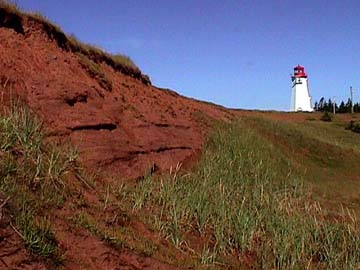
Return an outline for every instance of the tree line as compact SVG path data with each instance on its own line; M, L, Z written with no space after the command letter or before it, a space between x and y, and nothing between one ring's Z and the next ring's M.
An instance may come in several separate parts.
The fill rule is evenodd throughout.
M324 97L320 97L322 98L320 100L315 102L314 110L316 111L325 112L325 111L329 112L333 112L334 102L330 99L329 98L327 102ZM339 104L335 102L335 112L338 113L350 113L352 104L350 97L345 104L344 100L339 103L341 104ZM357 103L354 103L354 112L359 113L360 111L360 105L357 101Z

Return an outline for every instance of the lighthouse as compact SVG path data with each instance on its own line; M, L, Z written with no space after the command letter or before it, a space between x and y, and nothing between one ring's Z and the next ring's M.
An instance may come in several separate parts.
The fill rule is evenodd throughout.
M311 102L311 98L309 88L308 81L308 77L307 75L304 67L300 65L299 65L294 68L294 73L291 77L292 81L292 87L291 106L290 111L305 111L312 112L313 110Z

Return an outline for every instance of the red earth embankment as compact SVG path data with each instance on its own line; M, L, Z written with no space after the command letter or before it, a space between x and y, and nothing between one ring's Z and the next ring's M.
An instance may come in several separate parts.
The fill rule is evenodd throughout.
M97 76L90 73L79 54L60 48L57 43L46 34L41 25L29 19L24 19L23 26L24 33L18 33L12 28L0 27L0 75L3 100L11 94L13 98L19 95L33 111L41 117L50 136L62 140L69 138L73 144L79 148L83 162L91 168L96 168L128 178L137 178L151 168L167 169L179 162L185 163L198 155L205 141L206 119L229 119L232 113L219 106L199 102L179 95L172 91L158 88L144 83L140 80L123 74L105 63L96 64L96 68L100 69L107 84L102 83ZM110 88L105 85L111 84Z
M173 91L152 86L147 76L136 69L128 69L117 65L109 58L73 48L66 35L53 26L27 15L2 9L0 1L0 111L8 109L10 104L20 99L42 120L47 139L62 144L69 142L79 150L81 163L87 168L99 172L103 175L115 176L131 180L142 176L149 172L162 172L180 164L189 165L194 164L200 155L213 120L230 120L234 114L223 107L194 100L182 96ZM59 242L60 248L65 254L62 268L68 269L179 269L160 261L137 253L125 248L120 251L111 247L83 228L74 229L68 218L75 212L65 205L63 209L48 210L53 229ZM9 214L0 219L0 269L47 269L49 262L33 257L25 248L21 233L10 223ZM100 217L104 214L99 193L102 187L98 187L97 191L84 191L91 200L87 210L94 217ZM164 245L159 235L154 235L135 217L131 217L133 229L140 234L146 233L151 239L156 239Z

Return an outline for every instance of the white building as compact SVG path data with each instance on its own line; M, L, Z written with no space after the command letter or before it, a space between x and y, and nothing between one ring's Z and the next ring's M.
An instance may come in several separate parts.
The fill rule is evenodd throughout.
M309 90L308 79L308 77L303 66L298 65L294 69L294 73L291 77L292 81L292 89L291 104L290 111L305 111L312 112L313 110L312 106L312 102Z

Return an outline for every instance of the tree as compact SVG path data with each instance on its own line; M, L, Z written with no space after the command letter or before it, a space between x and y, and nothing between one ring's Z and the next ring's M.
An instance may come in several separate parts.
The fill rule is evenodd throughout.
M318 103L319 102L315 101L314 108L315 111L318 111Z
M329 98L327 103L325 104L328 106L325 107L325 111L330 112L332 111L333 107L333 103L331 99Z
M341 101L340 105L338 109L338 113L346 113L347 111L344 101Z
M348 98L348 100L345 106L346 106L346 112L350 113L351 112L352 102L350 98Z
M319 100L318 111L324 111L324 99L325 101L324 97L321 97L320 102Z
M319 101L315 101L315 106L314 110L316 111L325 112L325 111L329 112L333 112L333 110L334 102L330 99L329 98L327 102L324 97L321 97ZM352 105L350 97L345 104L344 100L343 102L342 100L339 105L335 103L335 111L338 113L350 113L351 111L351 107ZM360 103L354 103L354 112L359 113L360 111Z

